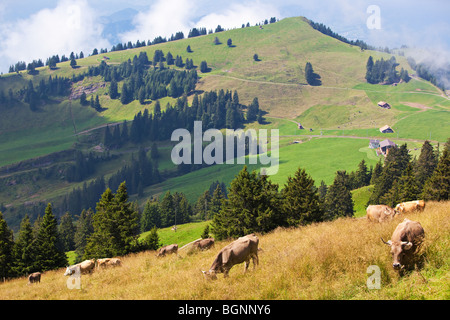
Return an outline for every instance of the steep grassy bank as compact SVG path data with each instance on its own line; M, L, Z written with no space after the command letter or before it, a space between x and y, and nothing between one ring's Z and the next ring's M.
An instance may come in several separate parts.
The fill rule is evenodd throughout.
M391 268L392 260L387 247L379 238L389 239L394 229L405 217L400 217L391 222L380 224L371 224L365 219L344 219L292 229L278 229L268 234L260 236L260 246L264 250L259 254L260 262L256 270L243 275L243 265L236 266L231 270L229 279L225 279L220 275L218 281L206 281L199 270L209 268L216 254L228 241L217 243L212 250L190 254L186 251L180 252L179 257L173 256L157 259L153 251L122 257L123 267L101 271L82 277L82 290L69 290L66 285L67 278L63 276L64 269L44 273L41 284L26 287L26 279L22 278L0 284L0 299L217 299L221 300L234 299L449 299L450 251L450 222L448 218L450 202L438 203L428 203L424 212L411 214L406 217L420 222L425 230L426 238L423 247L425 266L419 271L413 271L401 277ZM369 290L366 285L368 277L367 268L372 265L379 266L381 273L381 289Z

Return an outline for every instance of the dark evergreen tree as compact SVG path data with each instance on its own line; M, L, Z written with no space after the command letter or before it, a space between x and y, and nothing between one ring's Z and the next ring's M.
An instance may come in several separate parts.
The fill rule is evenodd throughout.
M261 176L254 172L248 172L246 165L231 183L230 189L228 195L228 199L224 200L221 210L214 216L212 224L212 230L216 239L223 239L241 236L254 232L268 232L281 224L280 203L278 192L278 185L271 183L267 176Z
M35 269L35 246L33 234L33 231L28 215L25 215L21 222L18 238L14 246L13 253L13 258L14 262L13 273L16 276L33 273Z
M415 165L415 173L417 181L421 189L422 189L425 182L433 173L437 165L438 161L438 157L434 151L432 146L429 141L425 141L421 148L421 152L417 161Z
M289 176L284 188L281 193L282 199L282 206L283 218L285 219L288 226L294 226L305 225L310 223L322 221L324 218L318 191L314 184L314 180L307 174L305 170L299 168L295 173L293 177Z
M67 212L61 217L61 222L59 226L59 234L61 245L62 246L61 251L68 252L66 251L71 251L75 249L75 240L74 236L75 236L76 229L73 223L72 216Z
M45 271L67 266L67 258L64 252L58 248L60 241L58 231L56 218L53 214L52 204L48 203L45 213L42 219L42 223L39 228L36 239L36 261L38 270Z
M120 184L115 195L111 192L111 189L106 189L97 205L93 223L94 227L94 232L89 238L85 250L84 258L88 258L104 256L121 256L136 250L138 246L138 213L132 208L132 204L128 200L128 194L125 182Z
M161 248L161 244L159 236L157 232L157 228L155 227L153 227L150 231L150 232L146 237L144 240L144 246L146 250L157 250L160 246Z
M13 248L14 244L13 233L9 228L5 220L4 220L2 212L0 210L0 280L2 281L7 278L13 276Z
M145 232L150 230L155 227L161 227L161 216L159 208L159 202L155 201L148 200L146 204L143 212L141 218L140 224L141 232Z
M431 176L425 183L422 194L422 198L425 200L446 201L450 199L450 137L446 143L444 150L440 158L436 168Z
M117 83L115 79L112 79L111 83L110 84L109 91L109 95L111 99L117 99L119 96L118 90L118 86Z
M77 258L76 257L76 262L81 262L87 243L88 239L94 231L93 220L94 211L90 208L87 210L83 210L80 215L76 223L76 231L74 236L75 246L75 250Z
M329 186L325 200L326 213L325 213L327 220L331 220L340 217L352 217L354 213L353 202L351 193L351 189L349 185L349 177L346 171L337 171L333 184Z

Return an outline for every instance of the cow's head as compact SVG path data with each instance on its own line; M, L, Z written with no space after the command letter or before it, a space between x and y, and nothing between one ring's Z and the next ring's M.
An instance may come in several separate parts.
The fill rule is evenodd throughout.
M64 276L73 275L71 274L75 271L73 270L68 267L67 267L65 272L64 275Z
M217 276L215 271L214 270L204 271L202 270L203 275L204 275L207 280L217 280Z
M403 241L397 241L393 242L390 240L386 242L381 238L382 241L386 244L390 246L391 250L391 254L393 258L393 268L397 270L401 269L403 266L402 262L403 258L407 251L411 249L413 245L411 242Z

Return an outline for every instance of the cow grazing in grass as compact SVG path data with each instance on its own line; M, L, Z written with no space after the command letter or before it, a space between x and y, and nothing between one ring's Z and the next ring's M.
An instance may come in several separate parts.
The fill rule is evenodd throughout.
M195 241L192 245L192 246L194 249L203 250L207 250L213 246L214 246L214 239L212 238L206 238L208 239L203 239Z
M254 268L259 263L258 252L258 248L259 240L257 236L253 234L240 238L225 247L219 252L209 270L210 271L202 271L207 279L216 280L217 278L216 273L224 273L224 278L228 277L229 270L235 265L245 262L245 267L244 274L247 270L250 263L250 259L252 259Z
M40 272L36 272L31 274L28 276L28 285L32 284L33 283L40 283L41 278L41 274Z
M159 251L157 255L157 257L163 257L167 254L178 254L178 245L176 244L170 244L172 245L168 245L159 249Z
M409 213L415 211L423 211L425 207L425 204L424 200L415 200L413 201L403 202L396 205L395 210L398 213Z
M109 267L112 267L121 266L121 260L117 258L104 258L100 259L97 259L96 263L97 267L97 269Z
M391 240L385 242L382 238L381 240L386 244L390 246L393 259L393 269L399 270L405 267L411 267L412 261L414 260L417 248L420 246L425 235L424 230L419 222L413 221L406 218L403 222L398 225L392 235Z
M386 205L369 205L366 210L367 215L366 216L369 221L374 222L380 222L388 221L393 219L396 213L396 211L392 208Z
M94 271L95 263L95 259L91 259L93 260L86 260L78 264L70 266L66 268L66 273L65 271L64 276L69 276L75 273L78 268L79 268L80 273L83 274L92 273L90 272Z

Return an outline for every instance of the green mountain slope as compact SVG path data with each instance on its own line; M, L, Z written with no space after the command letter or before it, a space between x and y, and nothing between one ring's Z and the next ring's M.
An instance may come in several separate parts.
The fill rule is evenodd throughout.
M368 137L389 138L400 144L408 141L409 148L419 148L424 139L442 142L447 140L450 121L450 100L438 89L430 83L414 77L407 83L401 83L396 86L372 85L365 82L366 62L370 55L375 59L390 58L390 54L360 49L327 36L311 28L305 18L297 17L258 27L241 28L203 36L92 56L77 60L78 68L72 69L68 61L57 65L56 69L38 68L38 74L30 75L25 72L0 76L0 93L17 92L31 80L36 88L40 81L56 76L69 78L85 73L90 66L97 66L107 57L106 64L117 65L144 51L151 61L156 50L192 59L200 77L196 88L197 92L222 89L237 90L242 104L250 104L254 97L258 97L260 108L267 112L267 125L249 124L251 128L280 129L280 172L271 179L282 186L298 166L305 167L318 184L322 180L331 184L336 170L355 170L357 163L364 158L369 165L374 165L378 160L373 150L367 149ZM108 93L110 83L98 76L84 78L83 82L73 83L73 88L99 85L93 96L98 95L103 111L98 112L88 106L82 106L78 99L69 102L68 96L51 97L51 102L40 106L38 111L31 112L27 104L20 102L1 108L0 127L0 167L0 177L5 185L13 183L8 192L0 189L0 204L15 206L32 201L50 201L62 196L76 187L81 187L84 182L70 183L50 177L45 181L35 181L31 178L33 171L39 169L30 165L27 172L10 173L5 166L71 148L90 152L101 140L101 130L94 130L107 124L131 120L137 112L147 109L152 112L155 104L152 100L143 105L136 100L124 106L118 100L111 100ZM183 176L169 179L160 184L146 188L139 200L143 203L149 196L159 195L169 190L186 192L190 200L194 200L216 179L229 183L242 166L235 165L206 168ZM85 181L89 181L99 174L109 177L129 161L133 152L137 152L139 146L128 144L115 152L117 158L103 166ZM320 86L307 86L304 71L307 62L311 63L321 82ZM163 154L159 169L173 170L174 166L170 160L171 143L161 143ZM402 56L396 56L399 71L403 67L413 76L413 71ZM389 124L395 132L387 135L381 134L377 128ZM202 61L207 61L211 72L201 73L199 67ZM392 108L387 110L376 106L379 100L387 101ZM160 102L162 107L176 100L172 98L163 98ZM313 130L298 130L296 122L301 122L305 128ZM51 161L40 166L49 167L57 165ZM232 39L233 46L227 46L227 39ZM222 44L213 44L216 36ZM253 59L254 53L259 56L258 62ZM193 52L185 51L188 44ZM119 82L119 93L123 85ZM76 134L85 131L83 135Z

